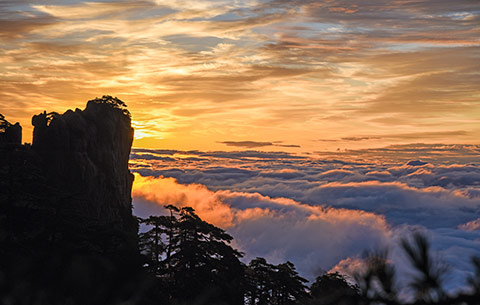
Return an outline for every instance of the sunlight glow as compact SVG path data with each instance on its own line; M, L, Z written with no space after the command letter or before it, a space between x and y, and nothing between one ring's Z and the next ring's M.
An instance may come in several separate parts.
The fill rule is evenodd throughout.
M380 4L340 2L286 2L281 6L261 1L201 1L87 2L74 0L62 5L6 5L13 26L0 29L2 86L0 90L0 105L4 116L21 122L27 132L24 140L29 141L31 132L30 119L38 110L38 101L49 102L49 110L63 111L95 97L107 94L118 97L127 103L135 121L137 146L214 150L244 149L249 147L227 146L224 142L282 142L290 144L280 149L299 153L321 150L341 150L384 146L392 144L449 142L473 144L478 142L480 111L477 68L479 40L477 19L479 10L467 5L454 9L426 1L412 7L409 1L390 3L388 17ZM277 145L256 147L263 150L279 150ZM392 19L404 21L400 25L391 23Z

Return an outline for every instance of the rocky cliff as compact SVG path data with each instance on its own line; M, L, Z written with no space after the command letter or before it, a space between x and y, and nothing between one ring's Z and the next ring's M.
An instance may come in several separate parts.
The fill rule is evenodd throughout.
M19 123L13 124L12 124L5 119L3 115L0 114L0 145L4 146L7 145L21 145L22 139L22 128Z
M23 242L27 239L36 239L35 244L49 243L75 251L115 254L122 251L133 252L137 251L137 223L132 213L132 203L131 192L133 177L128 168L128 163L133 137L130 115L123 102L115 98L105 96L88 102L84 110L69 110L63 114L45 112L34 116L32 120L34 127L33 142L31 147L27 145L19 148L2 150L5 162L0 162L0 168L5 186L0 195L2 200L0 217L6 217L8 224L7 235ZM7 158L15 163L5 161Z
M128 161L133 138L130 115L124 103L115 98L105 96L88 102L84 110L67 111L63 114L45 112L33 117L34 133L33 144L21 145L21 126L11 124L0 115L0 303L51 305L55 304L94 305L145 304L139 301L145 288L150 284L150 278L143 267L144 261L139 252L136 219L132 214L131 193L133 177L128 168Z
M136 224L132 216L131 193L133 177L128 168L128 161L133 138L133 131L129 115L112 104L102 102L102 99L89 101L85 110L76 109L75 111L70 110L61 115L54 113L43 113L33 117L34 132L32 148L42 157L44 169L51 184L57 188L68 192L71 196L69 204L78 208L78 212L101 223L114 226L119 229L136 232Z

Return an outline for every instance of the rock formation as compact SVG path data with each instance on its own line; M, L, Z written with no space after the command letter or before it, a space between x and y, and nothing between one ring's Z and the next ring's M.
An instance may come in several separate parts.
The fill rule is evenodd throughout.
M13 125L6 120L3 115L0 114L0 145L21 145L22 143L22 129L19 123L13 124Z
M123 251L138 252L136 243L138 226L132 212L131 190L134 177L127 168L133 137L130 115L121 101L115 98L105 96L88 102L85 110L69 110L62 115L55 113L42 113L33 117L34 130L32 147L23 146L21 151L2 151L4 155L13 160L19 159L15 169L7 162L2 163L3 173L7 173L4 181L13 181L10 186L6 185L2 204L6 210L19 212L9 215L14 230L18 230L14 224L25 220L25 215L32 215L32 234L23 234L29 238L34 235L56 244L61 247L68 245L69 249L75 251L92 252L109 255ZM37 172L33 178L32 167ZM30 225L25 223L24 228ZM24 163L30 167L25 168Z
M61 115L56 113L42 113L33 117L34 133L33 144L21 145L21 129L19 125L11 125L1 115L0 142L0 303L50 305L54 304L91 305L146 304L138 301L151 279L143 267L144 261L139 252L136 219L132 214L131 193L133 177L128 168L128 161L133 138L130 116L125 104L116 98L105 96L88 102L85 110L68 111Z
M35 127L32 148L44 159L44 167L50 182L59 189L67 191L72 195L70 205L78 205L79 212L101 223L114 226L119 229L136 232L136 223L132 217L131 192L133 177L128 168L128 161L133 138L133 130L129 116L124 113L122 109L113 107L109 104L102 103L100 99L89 101L85 110L76 109L75 111L70 110L62 115L42 113L33 117L32 122Z

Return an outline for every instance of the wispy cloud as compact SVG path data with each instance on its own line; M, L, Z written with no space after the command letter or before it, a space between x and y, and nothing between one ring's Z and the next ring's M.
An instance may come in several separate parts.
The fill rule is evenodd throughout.
M318 138L331 139L352 138L375 134L380 127L386 134L421 132L408 140L426 141L433 137L423 135L441 130L467 130L465 134L450 135L447 140L453 142L475 143L478 132L478 90L479 4L467 0L457 1L455 7L445 1L361 1L337 0L325 2L288 0L284 1L121 1L96 2L82 1L57 2L2 1L0 16L0 71L1 75L0 104L2 113L24 124L27 141L31 132L29 124L31 115L46 108L61 112L70 107L81 107L86 100L107 93L126 100L138 124L137 146L158 146L191 149L221 149L225 138L249 139L254 142L278 138L311 151L325 148L336 149L337 143L315 142ZM363 147L368 141L349 141L349 148ZM387 143L404 143L405 138L382 138ZM252 126L258 131L252 135Z
M273 146L291 148L300 148L300 146L299 145L291 144L281 144L282 142L283 141L269 142L245 141L222 141L224 142L219 142L228 146L230 146L248 148L255 148Z

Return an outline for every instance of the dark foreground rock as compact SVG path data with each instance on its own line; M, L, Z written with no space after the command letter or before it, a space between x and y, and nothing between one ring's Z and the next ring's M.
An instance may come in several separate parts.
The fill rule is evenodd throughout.
M21 126L6 122L0 132L0 304L137 304L149 278L143 274L141 257L138 249L137 222L132 213L131 192L133 177L128 168L128 161L133 138L130 115L118 99L106 96L89 102L84 110L78 109L61 114L45 112L33 117L34 133L33 144L21 145Z
M49 231L46 242L62 245L78 243L72 247L88 252L109 253L114 254L121 250L136 251L137 223L132 214L132 202L131 193L133 177L128 168L128 163L133 137L133 130L129 113L119 104L111 103L114 99L103 98L89 101L85 110L69 110L62 115L55 113L42 113L33 117L32 122L34 126L33 145L20 146L18 132L22 128L18 125L9 125L0 135L0 139L4 139L1 149L2 158L0 162L3 186L0 195L2 200L3 214L9 221L8 237L22 239L20 232L33 223L36 228L28 235L28 239L44 230ZM37 219L21 226L28 214ZM53 226L52 232L48 226Z
M9 146L21 145L22 141L22 128L18 122L14 124L12 124L5 119L3 115L0 114L0 145L4 146L11 145Z
M75 111L70 110L62 115L42 113L33 117L32 122L34 126L33 149L42 159L42 165L50 185L69 193L68 204L72 208L77 209L76 213L89 218L101 224L109 225L118 229L136 234L137 228L136 222L132 216L132 205L131 192L133 177L128 168L128 163L133 137L130 117L121 110L106 104L90 100L85 110L76 109Z

